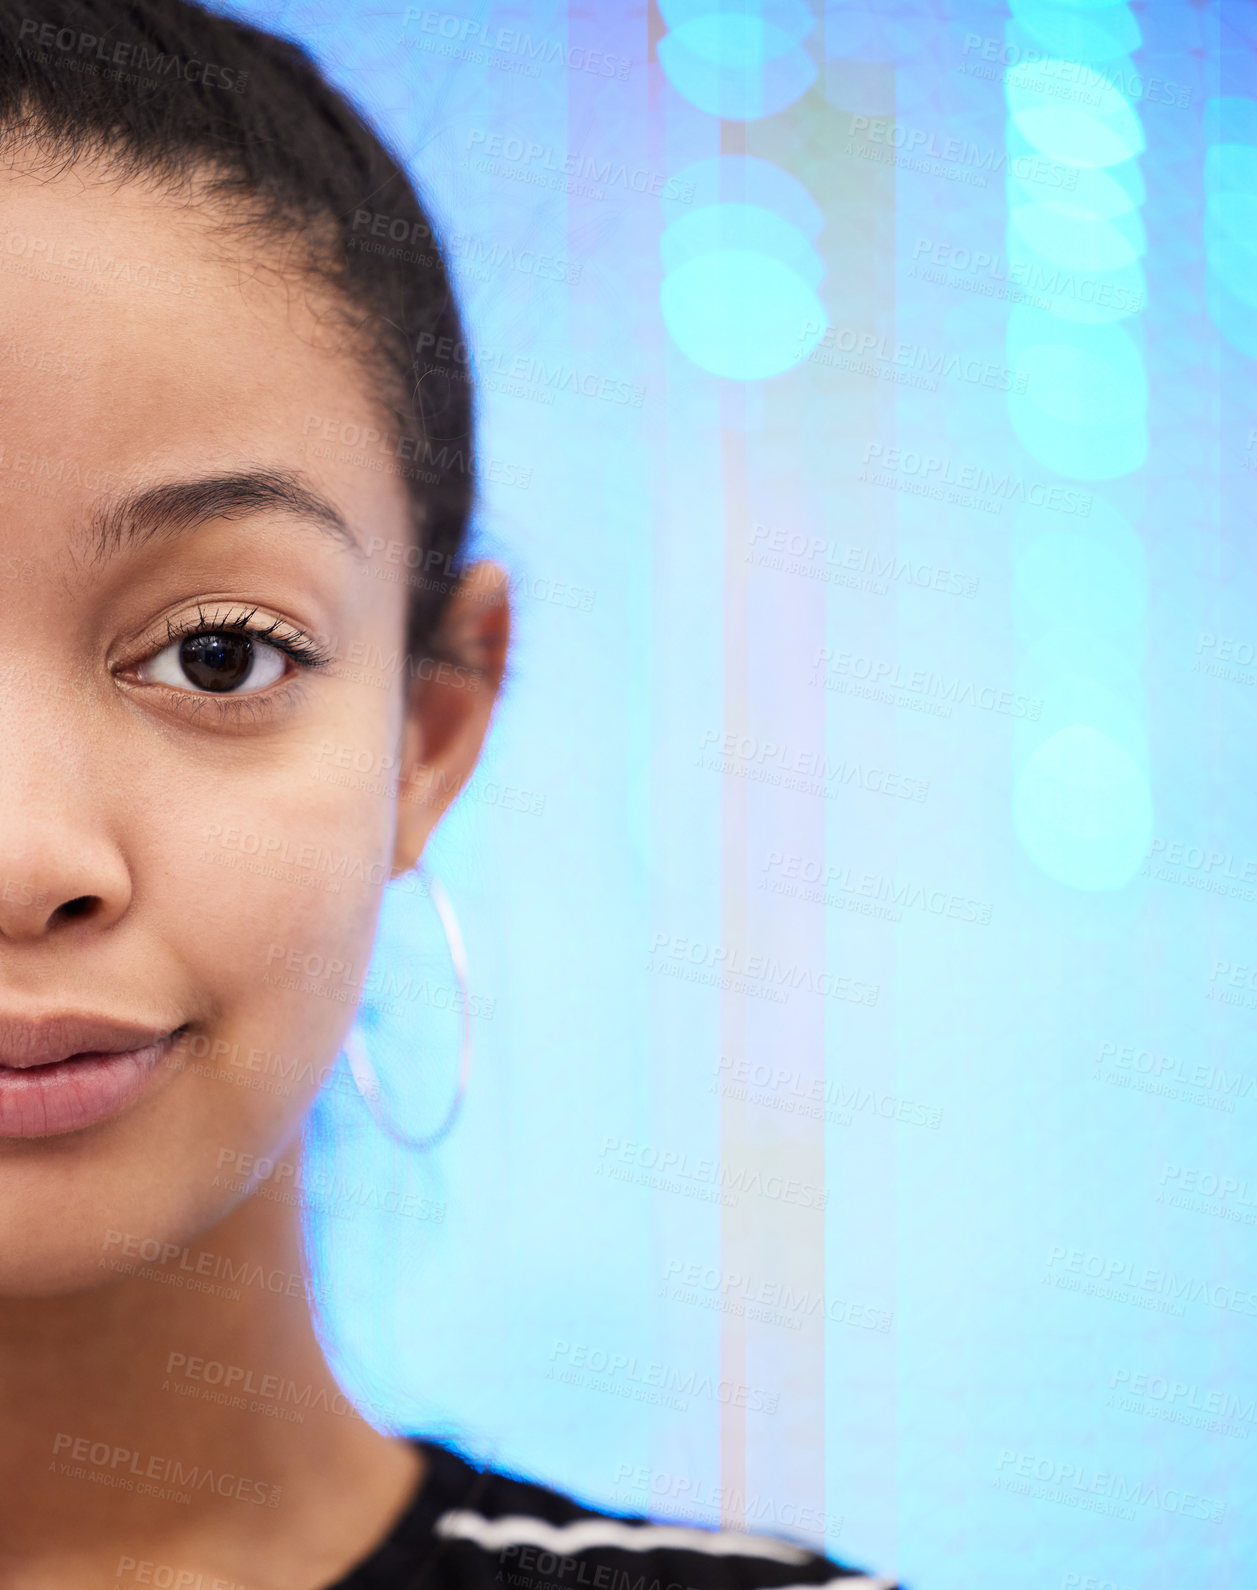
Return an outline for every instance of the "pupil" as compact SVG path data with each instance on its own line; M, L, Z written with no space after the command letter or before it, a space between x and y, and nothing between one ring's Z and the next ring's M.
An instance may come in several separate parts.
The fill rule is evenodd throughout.
M247 677L253 663L253 648L250 639L245 635L227 632L192 635L184 639L180 648L180 663L189 680L202 689L218 692L231 690Z

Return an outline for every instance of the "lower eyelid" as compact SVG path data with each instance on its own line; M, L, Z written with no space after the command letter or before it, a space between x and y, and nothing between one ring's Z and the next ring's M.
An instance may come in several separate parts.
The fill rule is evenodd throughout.
M192 722L200 722L209 714L211 723L220 722L226 725L260 720L294 705L294 697L303 682L299 674L294 673L285 680L261 690L242 693L219 693L176 688L159 684L143 685L141 689L158 691L167 704L166 709Z

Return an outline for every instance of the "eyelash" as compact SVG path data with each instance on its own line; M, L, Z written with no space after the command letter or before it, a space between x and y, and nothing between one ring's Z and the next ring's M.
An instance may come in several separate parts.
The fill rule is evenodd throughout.
M272 618L264 622L253 622L258 609L206 609L199 604L195 612L177 620L166 619L166 637L162 645L147 653L143 661L150 661L168 646L196 634L233 632L264 642L287 655L297 666L299 673L324 668L334 660L334 650L321 647L308 635L281 619ZM257 721L279 706L284 684L290 687L296 682L293 676L261 691L237 695L167 689L167 694L178 699L178 710L194 717L210 711L218 720Z
M243 634L262 641L285 653L303 668L316 669L325 666L332 661L333 654L330 650L319 647L308 635L279 619L271 619L267 624L254 624L252 620L258 609L252 608L224 618L218 611L208 615L199 605L195 619L190 616L174 622L167 618L166 646L196 634L230 632Z

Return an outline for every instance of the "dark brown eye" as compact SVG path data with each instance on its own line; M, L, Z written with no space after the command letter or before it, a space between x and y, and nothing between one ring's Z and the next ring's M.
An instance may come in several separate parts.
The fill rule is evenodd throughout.
M256 693L282 681L294 660L300 668L304 662L299 650L307 644L302 637L287 641L264 638L273 632L274 625L263 634L246 628L226 625L220 629L209 627L210 619L203 628L191 630L179 638L174 638L140 667L139 676L143 683L156 683L192 695L203 693L244 695ZM313 659L303 666L317 666Z
M196 634L185 638L179 648L179 663L188 681L201 689L213 692L223 692L235 689L247 679L254 664L254 647L249 637L243 633L223 632Z

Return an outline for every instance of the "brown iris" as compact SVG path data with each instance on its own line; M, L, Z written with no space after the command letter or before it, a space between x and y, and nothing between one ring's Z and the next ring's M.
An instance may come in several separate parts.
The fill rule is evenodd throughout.
M253 644L247 635L230 632L200 633L187 637L180 646L179 659L184 673L193 684L207 691L222 692L235 688L249 676L254 659Z

